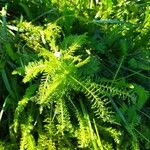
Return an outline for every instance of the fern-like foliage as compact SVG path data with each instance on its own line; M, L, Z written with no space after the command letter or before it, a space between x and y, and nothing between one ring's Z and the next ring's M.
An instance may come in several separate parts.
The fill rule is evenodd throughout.
M60 133L57 134L62 134L63 137L64 135L65 130L67 132L73 132L73 128L71 123L70 120L69 113L67 109L65 104L64 103L64 99L61 99L57 101L56 107L55 111L58 123L57 128L57 129Z
M78 114L79 127L77 131L76 129L76 135L78 140L78 144L80 148L86 148L90 146L91 148L92 144L91 146L92 142L91 133L88 122L87 118L88 117L81 114Z
M61 41L59 34L61 30L60 27L55 24L48 24L42 33L37 32L35 41L37 45L34 48L38 54L39 59L29 63L24 67L21 68L24 73L23 83L32 83L38 80L39 84L38 89L34 88L33 92L29 92L27 91L24 97L18 104L16 111L17 121L19 115L24 114L24 110L29 101L38 108L38 116L33 116L35 123L34 127L32 121L28 124L22 122L20 127L22 131L22 137L20 149L28 149L28 145L32 140L31 149L37 148L38 149L58 149L56 148L65 149L75 149L74 145L80 148L89 148L98 149L99 146L102 149L112 149L111 141L114 141L118 145L120 144L119 137L122 134L114 128L110 127L100 127L105 123L112 124L116 124L117 120L114 114L113 108L111 104L112 99L120 101L124 100L126 103L130 102L130 104L136 101L136 96L133 91L125 86L120 88L116 83L112 83L111 81L99 79L98 82L94 82L93 75L97 73L100 64L88 49L84 48L87 42L87 34L79 35L73 35L66 37ZM34 128L38 135L38 140L34 141L31 132ZM102 131L108 135L108 139L102 134L98 134ZM20 68L14 72L20 74ZM68 96L72 93L73 90L74 96L72 97ZM32 30L27 32L30 36ZM102 135L103 141L99 140ZM42 42L38 40L42 37ZM75 143L71 145L73 139ZM59 46L57 45L58 41L60 42ZM27 43L29 47L31 43ZM96 122L93 122L93 117ZM29 137L25 139L26 135ZM46 45L49 43L48 48ZM46 46L42 46L43 43ZM89 67L91 70L87 70ZM43 140L45 144L42 144Z
M33 129L33 124L32 126L33 119L30 113L25 117L27 117L26 120L24 120L20 126L21 128L21 135L20 146L20 150L34 150L36 146L34 137L33 137L32 133L31 133Z
M25 95L18 103L18 105L15 111L14 120L14 131L16 134L18 127L19 121L19 117L21 117L22 113L23 111L24 113L24 110L28 103L31 99L32 95L33 95L37 88L37 86L38 85L34 84L30 86L29 86L26 91Z
M72 1L60 0L43 0L12 0L7 2L3 0L0 4L3 7L0 12L0 53L0 150L68 150L81 149L104 150L123 149L140 150L150 149L150 124L147 118L150 119L149 115L149 81L150 59L149 51L150 43L148 39L150 31L149 10L149 2L141 1L121 1L111 0L107 1L93 0L76 0ZM16 77L17 74L22 77ZM11 73L14 68L13 75Z

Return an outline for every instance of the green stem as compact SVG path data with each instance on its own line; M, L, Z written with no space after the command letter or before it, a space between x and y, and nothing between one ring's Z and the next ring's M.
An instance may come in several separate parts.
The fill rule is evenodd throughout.
M120 70L123 63L125 57L123 56L117 70L113 79L112 83L114 83L115 80Z

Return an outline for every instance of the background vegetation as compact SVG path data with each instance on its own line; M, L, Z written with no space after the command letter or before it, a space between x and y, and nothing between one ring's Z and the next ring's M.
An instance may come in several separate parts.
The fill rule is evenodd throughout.
M98 1L94 0L37 0L0 0L0 7L1 11L0 28L0 150L51 150L55 149L66 150L80 149L107 150L125 150L129 149L134 150L146 150L150 149L150 105L149 101L150 83L150 3L148 0L102 0Z

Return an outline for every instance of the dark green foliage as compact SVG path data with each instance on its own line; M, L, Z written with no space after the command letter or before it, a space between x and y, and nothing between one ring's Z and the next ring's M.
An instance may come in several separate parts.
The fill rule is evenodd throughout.
M12 0L0 2L1 9L0 32L0 127L0 149L12 150L16 149L25 150L29 150L84 149L104 150L123 149L141 150L150 149L150 140L149 136L150 116L149 94L150 90L150 42L149 37L150 29L149 2L145 1L101 0L103 1L89 0L82 1L50 0L41 1L39 0Z

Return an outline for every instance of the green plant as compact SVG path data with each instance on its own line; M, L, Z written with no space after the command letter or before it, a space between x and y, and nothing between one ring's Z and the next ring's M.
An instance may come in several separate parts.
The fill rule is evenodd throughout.
M48 120L48 126L49 130L53 130L57 133L55 138L57 137L59 143L56 147L64 147L69 148L71 144L69 139L72 138L78 140L79 146L83 148L90 147L95 149L101 141L96 141L97 136L94 130L94 123L90 121L94 116L95 124L99 120L102 124L106 122L111 125L117 123L114 118L112 107L110 104L111 100L113 102L112 98L118 99L122 99L126 100L131 103L135 103L136 99L134 92L130 89L123 88L119 87L119 83L112 83L106 79L102 80L98 79L94 82L93 74L96 74L98 72L100 63L98 61L96 57L91 54L88 50L83 47L87 43L87 38L86 34L80 35L73 35L66 37L61 41L59 34L61 32L61 28L54 24L47 24L47 27L43 31L42 37L43 39L41 42L40 37L40 31L38 31L39 27L36 27L29 24L30 28L29 33L30 34L26 33L26 36L21 36L26 39L28 36L32 35L35 42L30 43L30 41L27 41L27 45L34 47L39 56L40 60L31 62L26 66L13 72L19 74L24 75L23 83L30 82L32 83L34 78L38 77L42 74L37 94L31 98L28 96L29 94L25 94L24 98L20 101L15 114L15 124L18 122L19 115L24 111L28 103L33 103L33 106L38 104L39 110L38 114L40 115L48 113L50 117L43 119ZM118 139L115 141L119 142L119 138L116 137L119 136L120 132L114 129L107 127L103 127L105 132L116 132L113 138ZM45 45L49 42L50 51L41 46L45 40ZM52 140L54 135L51 133L52 138L50 139L51 143L51 147L55 147L56 142ZM69 113L70 106L74 108L73 113ZM69 95L73 92L74 93L73 100ZM67 144L61 145L61 140L63 140ZM77 137L71 134L75 132L77 133ZM127 127L129 132L133 130L129 127ZM59 46L55 44L60 41ZM17 126L15 125L15 131L17 131ZM41 134L43 138L43 135L46 139L46 135ZM102 141L103 145L105 145L105 141ZM80 103L79 107L76 101ZM102 128L97 127L99 131ZM115 104L114 108L118 109ZM20 121L17 125L22 124ZM76 119L72 121L72 118L76 118ZM33 90L29 90L29 93L31 92ZM91 137L87 135L90 133ZM50 114L47 112L51 112ZM118 89L121 88L122 90Z
M97 2L93 0L89 1L62 1L60 6L60 1L36 1L18 0L9 2L7 6L2 9L2 19L0 29L1 40L0 45L0 55L1 63L0 67L2 80L0 80L1 91L3 94L0 98L3 101L0 104L0 121L2 129L6 126L3 134L0 134L0 145L1 149L19 149L23 150L42 149L99 149L103 150L122 149L131 149L135 150L142 149L149 149L150 145L149 132L149 106L148 102L149 98L149 60L149 40L147 40L149 33L149 17L148 2L136 1L125 1L118 2L114 0L104 1ZM8 9L8 22L6 19L6 11ZM14 8L18 8L13 15ZM18 12L21 12L22 16L20 17ZM35 8L39 8L35 13ZM9 16L16 18L9 18Z

